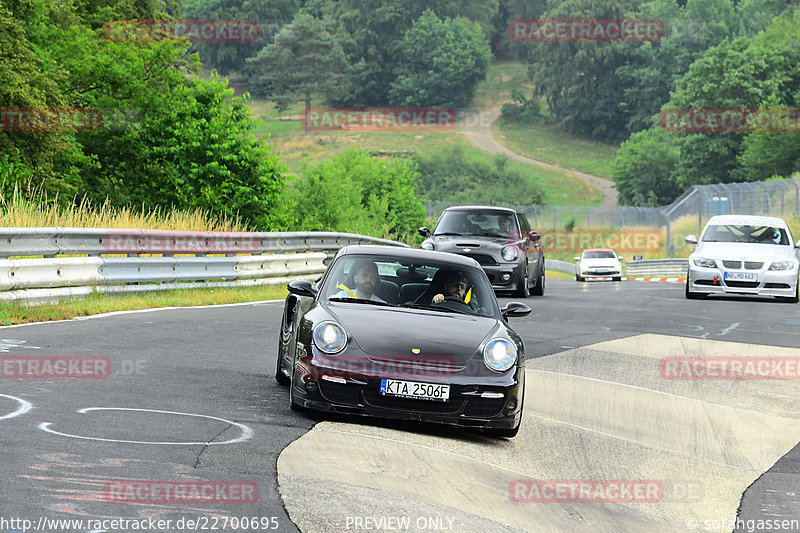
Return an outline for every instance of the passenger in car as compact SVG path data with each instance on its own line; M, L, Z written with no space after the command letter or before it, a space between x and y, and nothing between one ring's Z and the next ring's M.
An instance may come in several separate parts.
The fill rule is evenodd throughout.
M352 285L354 285L355 290L341 284L336 285L343 290L335 294L331 297L338 298L354 298L388 303L374 293L379 282L378 268L373 261L363 259L355 262L351 270Z

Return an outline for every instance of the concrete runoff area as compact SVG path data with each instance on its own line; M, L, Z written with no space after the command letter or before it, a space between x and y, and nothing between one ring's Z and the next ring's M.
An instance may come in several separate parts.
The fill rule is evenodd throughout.
M524 419L518 437L509 440L493 439L465 431L418 432L411 429L392 429L390 425L325 421L283 450L278 460L278 488L289 516L302 532L392 530L392 524L407 524L406 531L428 531L441 524L451 531L732 531L742 493L800 441L800 379L689 380L663 379L661 361L663 357L770 358L800 359L800 349L645 334L579 348L527 361ZM556 499L549 502L513 501L514 481L533 479L555 484L566 481L653 480L663 488L659 498L633 502Z

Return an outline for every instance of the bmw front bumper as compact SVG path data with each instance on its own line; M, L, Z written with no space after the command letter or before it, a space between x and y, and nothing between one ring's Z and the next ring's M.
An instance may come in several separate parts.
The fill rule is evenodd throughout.
M792 297L796 295L798 279L798 271L797 267L790 270L776 271L768 270L769 263L757 270L729 270L717 267L710 268L697 266L690 260L687 281L692 292L710 294L745 294L765 296ZM745 274L756 279L732 279Z

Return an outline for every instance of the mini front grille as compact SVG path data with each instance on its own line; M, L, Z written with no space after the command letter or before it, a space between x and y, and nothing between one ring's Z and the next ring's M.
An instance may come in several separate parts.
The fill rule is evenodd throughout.
M741 269L741 261L722 260L724 261L722 261L724 267L730 269Z
M758 270L762 268L764 263L762 262L745 262L745 268L747 269L754 270Z
M483 254L461 254L474 259L481 265L496 265L497 262L492 256Z

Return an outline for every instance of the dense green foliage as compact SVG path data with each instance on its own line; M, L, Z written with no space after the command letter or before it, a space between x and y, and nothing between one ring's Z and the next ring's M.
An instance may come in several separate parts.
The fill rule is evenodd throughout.
M419 182L419 195L431 202L446 202L472 204L493 204L540 205L543 197L540 189L515 170L507 166L508 159L502 155L496 156L492 164L471 160L460 145L429 155L415 157L421 176Z
M461 17L442 20L432 11L427 10L405 34L400 50L400 61L396 70L397 77L391 84L390 97L393 104L412 107L428 106L465 107L472 98L477 83L485 78L491 58L491 52L478 24Z
M290 207L290 226L310 230L349 232L398 239L409 239L424 222L425 210L415 191L416 182L419 176L415 166L411 161L400 159L385 159L371 156L365 152L353 148L332 158L304 170L287 191L287 201Z
M65 202L85 197L96 205L164 207L205 209L213 216L239 215L254 227L268 229L280 222L279 195L283 184L282 167L267 145L256 141L250 132L255 124L242 99L233 98L224 81L214 78L206 82L190 75L199 68L196 56L186 57L187 43L174 40L147 42L116 41L105 37L102 25L109 20L129 18L152 19L169 16L145 2L102 3L84 2L50 4L45 0L18 0L0 8L0 77L0 109L87 108L103 119L87 130L58 126L23 132L7 126L0 134L0 172L5 178L3 189L37 190Z

